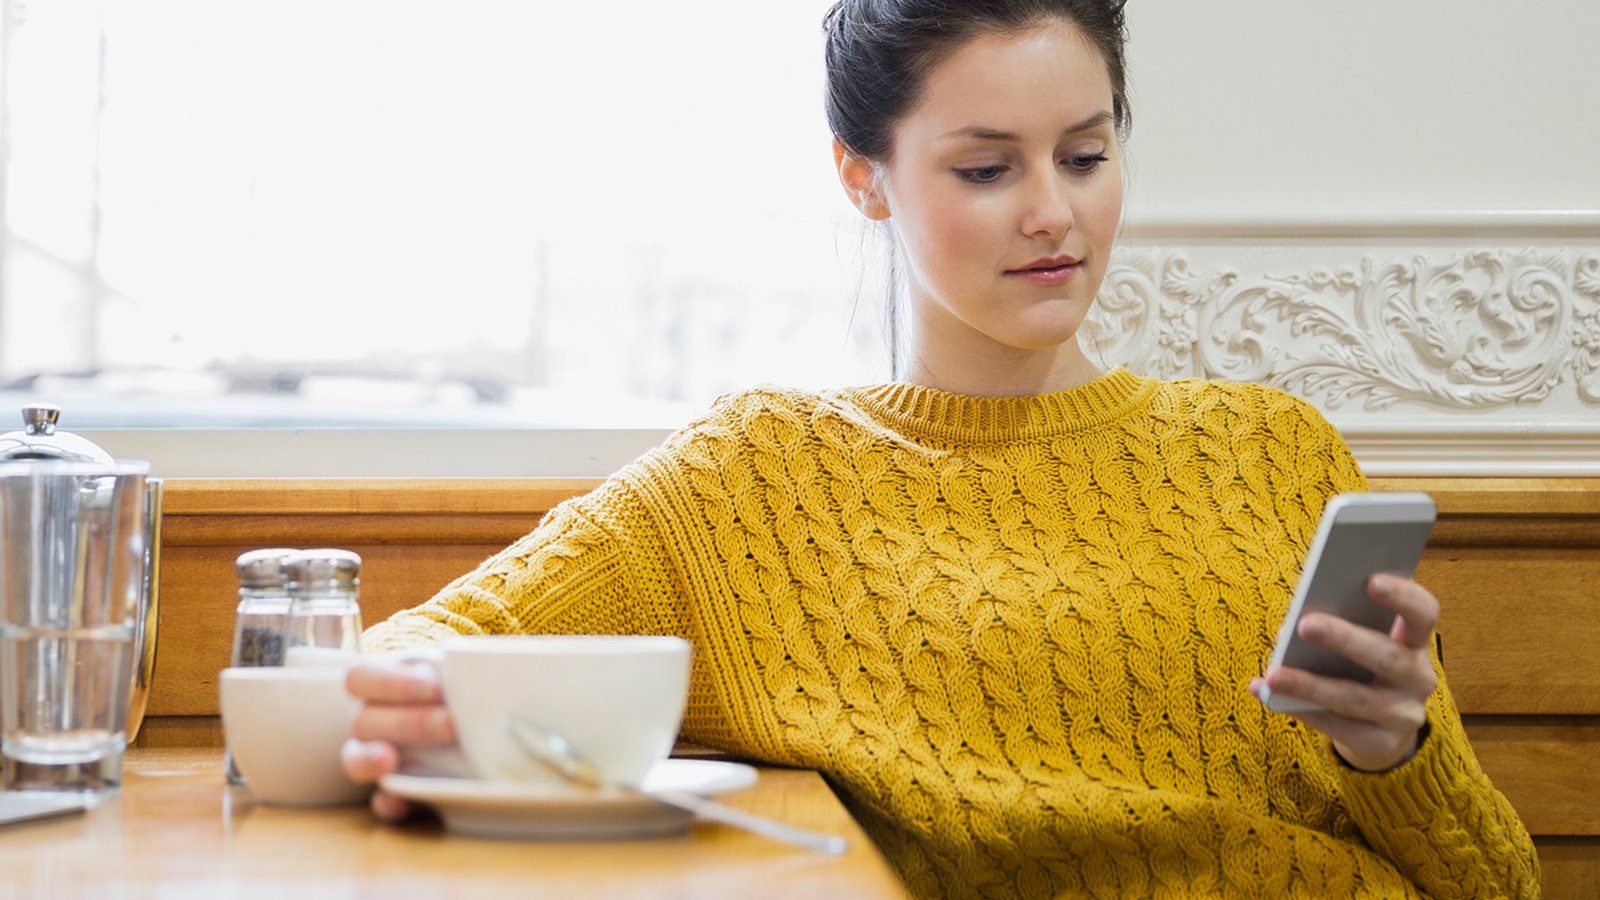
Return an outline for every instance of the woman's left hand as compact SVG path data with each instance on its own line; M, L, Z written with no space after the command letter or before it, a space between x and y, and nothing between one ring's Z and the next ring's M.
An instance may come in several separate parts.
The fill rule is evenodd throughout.
M1308 614L1299 622L1299 636L1316 645L1336 651L1376 674L1371 683L1321 676L1290 667L1275 667L1249 684L1254 696L1263 683L1279 694L1314 702L1323 710L1289 713L1330 738L1340 758L1357 769L1376 772L1390 769L1408 760L1416 752L1426 720L1426 702L1438 682L1428 653L1439 614L1439 604L1432 594L1414 581L1389 575L1374 575L1368 582L1369 597L1398 613L1395 623L1387 635L1323 613Z

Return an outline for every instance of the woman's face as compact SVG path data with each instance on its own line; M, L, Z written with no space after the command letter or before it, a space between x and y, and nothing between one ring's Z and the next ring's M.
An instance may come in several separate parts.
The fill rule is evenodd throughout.
M971 361L982 364L1064 347L1081 361L1074 337L1103 279L1122 210L1123 188L1109 76L1101 57L1070 23L1061 22L1020 33L979 36L953 53L930 73L922 100L895 128L891 158L877 170L874 189L893 228L908 280L912 310L913 370L919 354L932 354L947 362Z

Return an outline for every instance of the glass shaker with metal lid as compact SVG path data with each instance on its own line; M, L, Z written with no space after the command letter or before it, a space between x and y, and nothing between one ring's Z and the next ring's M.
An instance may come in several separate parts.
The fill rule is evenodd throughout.
M314 549L299 551L290 555L284 564L291 601L284 633L283 647L285 654L293 654L298 647L319 648L327 652L360 653L361 618L358 603L361 561L359 554L343 549Z
M236 572L239 584L232 658L231 665L236 667L283 666L283 641L291 604L286 563L296 551L285 548L268 548L244 552L236 560ZM233 761L231 751L225 750L225 772L229 784L243 784L244 780Z
M235 632L231 665L237 667L278 666L283 664L283 639L291 604L286 563L296 551L284 547L247 551L236 559L236 572L239 584Z
M126 723L126 736L130 742L138 731L144 716L154 672L159 614L159 581L163 485L160 478L144 477L143 553L138 606L134 626L130 699ZM107 451L82 436L58 430L62 410L54 405L37 404L22 408L23 430L0 434L0 464L92 463L110 467L118 465ZM61 523L43 523L52 528Z

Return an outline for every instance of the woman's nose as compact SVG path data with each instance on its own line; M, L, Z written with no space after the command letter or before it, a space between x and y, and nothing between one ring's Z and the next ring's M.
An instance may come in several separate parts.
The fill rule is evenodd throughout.
M1038 184L1031 187L1027 194L1029 201L1023 216L1022 227L1027 236L1040 236L1059 239L1073 226L1074 218L1068 186L1053 172L1048 176L1040 178Z

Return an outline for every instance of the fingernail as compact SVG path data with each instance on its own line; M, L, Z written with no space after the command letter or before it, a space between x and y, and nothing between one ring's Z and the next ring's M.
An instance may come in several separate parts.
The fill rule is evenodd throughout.
M1386 599L1391 596L1395 589L1394 579L1389 576L1381 574L1377 574L1371 577L1370 587L1371 591L1380 597Z
M341 753L341 762L343 767L353 767L359 772L363 772L378 768L381 764L382 758L381 751L370 743L353 738L347 739Z
M1306 620L1302 625L1302 635L1307 638L1314 639L1318 639L1324 637L1327 632L1327 625L1319 618L1314 617Z

